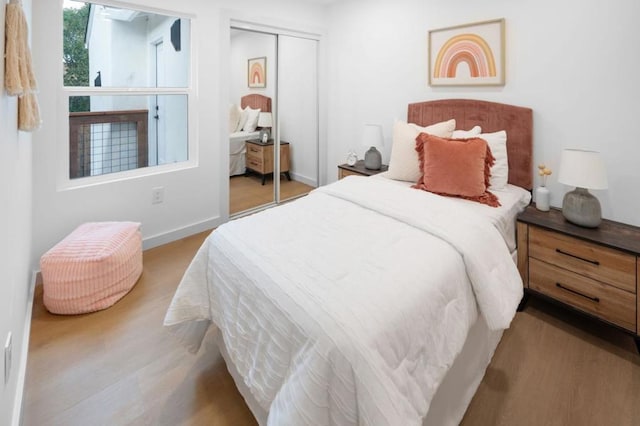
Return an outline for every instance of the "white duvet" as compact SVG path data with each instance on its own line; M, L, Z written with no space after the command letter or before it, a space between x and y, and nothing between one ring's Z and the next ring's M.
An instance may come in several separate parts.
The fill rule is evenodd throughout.
M269 425L420 425L435 392L463 345L468 331L480 311L491 329L507 329L522 295L522 283L503 238L487 218L447 198L400 186L377 179L349 177L315 191L300 200L225 224L211 234L198 252L178 287L164 322L193 351L197 350L211 322L222 334L229 356L258 403L269 412Z

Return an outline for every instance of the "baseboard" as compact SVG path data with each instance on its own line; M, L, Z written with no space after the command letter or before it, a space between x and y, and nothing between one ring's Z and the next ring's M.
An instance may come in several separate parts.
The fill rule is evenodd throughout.
M38 271L33 271L28 296L28 303L26 311L22 339L22 343L21 354L19 362L16 390L16 394L14 402L12 421L12 426L18 426L22 425L24 392L26 375L31 324L35 292L35 288L37 280Z
M313 187L317 187L317 180L315 179L310 178L306 176L295 173L290 171L291 179L300 182Z
M149 249L175 241L192 235L216 228L222 224L222 217L216 217L200 222L159 234L152 236L143 239L143 250Z

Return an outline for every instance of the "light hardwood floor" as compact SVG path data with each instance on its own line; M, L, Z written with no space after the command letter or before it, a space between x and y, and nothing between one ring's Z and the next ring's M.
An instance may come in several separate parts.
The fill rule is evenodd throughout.
M24 425L250 425L255 423L237 390L212 339L208 339L196 356L189 353L162 326L164 315L182 274L205 237L204 233L144 252L144 274L131 292L109 309L91 314L78 316L57 316L49 314L43 306L41 294L36 294L30 342L24 405Z
M30 343L24 404L24 425L255 425L254 420L238 392L210 335L197 355L188 354L162 326L164 314L182 274L206 235L200 234L144 252L144 271L140 281L126 297L107 310L82 316L53 316L44 310L41 293L36 295ZM463 426L478 425L575 425L640 425L640 359L632 339L627 335L539 300L532 299L524 312L518 313L511 328L506 331L486 374L462 422Z
M242 176L235 176L230 178L230 215L254 208L272 202L274 197L273 193L274 189L273 179L268 177L264 185L261 185L261 178L256 175ZM283 176L280 181L281 200L286 200L290 198L305 194L315 188L294 180L289 181Z

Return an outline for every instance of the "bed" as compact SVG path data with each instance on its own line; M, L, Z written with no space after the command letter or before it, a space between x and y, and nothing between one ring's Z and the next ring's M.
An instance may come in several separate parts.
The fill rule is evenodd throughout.
M459 424L504 331L509 326L522 295L522 283L513 259L515 214L529 202L532 183L532 113L531 109L483 101L442 100L409 104L408 121L424 126L454 117L464 130L479 124L488 132L504 129L508 134L509 184L499 196L502 206L496 210L465 200L431 194L381 176L368 178L352 176L318 189L302 199L221 225L203 244L182 279L165 317L165 325L192 351L197 351L209 327L214 327L218 345L237 386L259 424L378 425Z
M241 175L245 173L246 159L246 150L245 141L259 138L260 130L251 132L243 131L236 131L231 133L229 137L229 166L230 176ZM240 108L250 107L252 109L258 109L262 112L272 112L272 102L271 98L257 94L250 94L241 98Z

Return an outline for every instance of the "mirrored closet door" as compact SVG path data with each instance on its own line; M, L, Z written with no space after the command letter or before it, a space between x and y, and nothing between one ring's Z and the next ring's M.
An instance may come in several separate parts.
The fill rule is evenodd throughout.
M285 173L280 175L280 200L284 201L307 193L318 185L318 96L317 73L317 40L281 35L278 38L278 92L279 132L282 152L281 161L281 170L290 169Z
M229 127L231 132L229 141L230 215L235 215L305 195L318 185L318 105L317 72L317 40L232 27L230 41L230 63L231 67L229 111Z
M261 135L266 131L273 130L273 126L267 126L266 119L275 122L277 71L277 35L232 28L230 34L230 53L229 122L229 161L230 215L271 204L275 201L273 179L269 174L273 172L273 149L272 134L267 136L266 144L262 143Z

